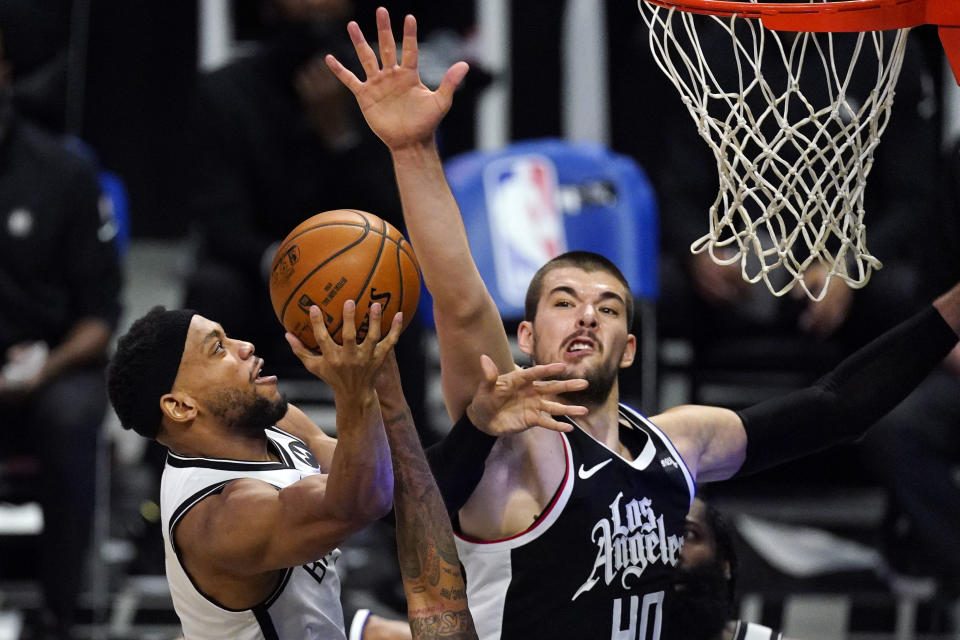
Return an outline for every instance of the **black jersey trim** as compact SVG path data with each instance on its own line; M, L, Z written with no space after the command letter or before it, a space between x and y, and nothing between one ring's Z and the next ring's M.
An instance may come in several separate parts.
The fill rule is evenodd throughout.
M265 640L279 640L279 635L266 608L261 606L256 606L251 609L259 625Z
M197 467L231 471L270 471L295 468L293 461L282 445L271 438L268 433L268 445L272 445L283 462L246 461L241 460L183 456L168 450L166 464L178 468L186 468ZM275 426L265 428L265 432L274 430L295 439L296 437L279 429Z
M289 580L292 570L291 568L285 569L277 585L260 604L251 607L238 609L225 606L200 588L195 579L182 560L181 552L175 538L175 531L182 519L190 509L207 497L221 492L226 485L241 478L231 478L200 490L182 502L172 515L169 522L168 533L170 544L183 571L193 587L202 597L215 606L225 611L237 613L255 609L256 607L267 606L277 599ZM279 491L281 489L275 485L270 485Z
M282 577L275 590L269 595L264 600L259 606L266 608L269 608L281 595L287 584L290 580L296 567L286 568Z
M178 468L185 468L198 467L232 471L269 471L290 469L290 467L284 464L275 462L263 462L185 457L168 451L166 463L170 466Z
M232 479L222 481L206 487L198 491L186 499L176 508L171 516L169 523L169 532L171 535L171 542L173 545L173 539L172 534L175 527L186 512L195 505L204 499L216 493L220 493L225 485L232 481Z
M283 429L276 425L267 428L268 431L272 431L288 437L299 441L303 442L301 438Z
M735 628L733 634L732 640L744 640L746 630L743 622L738 620L736 623Z
M283 445L272 437L268 439L283 463L290 468L297 468L287 448L288 445ZM279 434L290 438L298 442L302 442L301 440L291 435L274 428L270 430L276 430ZM306 447L306 442L302 444Z
M634 455L634 460L629 459L616 450L612 449L593 434L578 424L572 417L564 416L564 418L580 432L599 446L607 450L613 459L619 460L636 470L643 471L657 455L657 446L652 436L639 426L630 416L624 415L622 411L618 413L618 418L626 419L629 426L625 427L618 422L618 429L630 429L646 437L647 441L639 453L634 453L631 449L631 455ZM622 443L622 439L618 430L618 440Z
M627 405L619 403L620 414L628 418L633 418L649 428L660 438L664 445L681 466L681 469L687 481L687 488L689 493L691 506L693 500L696 495L696 480L688 465L680 453L679 453L670 439L661 429L650 420L632 408Z

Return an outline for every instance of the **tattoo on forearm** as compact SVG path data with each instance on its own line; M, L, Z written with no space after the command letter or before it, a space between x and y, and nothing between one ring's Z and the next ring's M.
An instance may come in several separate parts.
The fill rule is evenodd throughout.
M384 416L394 470L394 500L397 529L397 544L401 573L408 599L415 598L420 607L411 600L409 616L413 637L417 640L432 638L477 638L467 605L465 586L448 516L415 430L409 409L394 415Z
M422 639L447 638L459 639L476 638L476 634L473 628L472 620L467 611L445 611L435 614L417 615L411 611L410 618L410 623L414 638Z

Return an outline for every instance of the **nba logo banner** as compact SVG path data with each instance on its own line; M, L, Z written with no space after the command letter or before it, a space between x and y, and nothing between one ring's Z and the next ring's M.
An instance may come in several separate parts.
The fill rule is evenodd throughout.
M494 160L485 167L483 181L498 290L501 297L507 304L522 307L528 284L539 267L549 260L566 251L567 246L563 217L558 202L557 174L555 166L547 157L538 155L523 155Z

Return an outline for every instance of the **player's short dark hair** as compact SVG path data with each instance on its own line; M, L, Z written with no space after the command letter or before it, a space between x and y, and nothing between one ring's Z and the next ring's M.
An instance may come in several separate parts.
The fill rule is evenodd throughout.
M531 322L535 320L538 303L542 295L543 281L547 274L552 270L565 267L574 267L589 272L600 271L608 273L616 278L624 287L626 295L625 305L628 331L633 325L634 302L630 286L623 274L613 262L599 254L586 251L569 251L554 258L543 265L534 275L528 287L525 299L524 320Z
M183 352L189 325L195 312L191 310L167 310L161 306L156 306L132 324L129 330L119 339L116 351L107 367L108 395L123 427L151 439L156 439L161 425L162 415L159 402L162 395L169 392L176 378Z
M716 558L719 563L727 563L729 567L729 577L726 584L726 602L732 607L735 600L736 586L738 571L738 561L732 528L726 517L715 507L710 503L704 500L705 508L705 523L712 533L716 549Z

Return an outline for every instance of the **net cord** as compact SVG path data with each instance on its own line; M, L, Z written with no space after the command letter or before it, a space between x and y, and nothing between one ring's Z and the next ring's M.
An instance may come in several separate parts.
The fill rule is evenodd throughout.
M860 289L883 264L867 250L863 203L864 191L877 144L888 123L909 29L896 30L888 47L884 32L847 33L856 41L848 63L842 65L832 33L781 34L764 28L757 19L698 15L637 1L649 29L649 42L656 64L676 87L701 136L715 155L720 191L709 210L710 232L690 244L692 253L707 252L717 264L740 264L742 277L751 284L763 281L774 295L782 296L799 284L810 299L823 299L834 277ZM735 86L725 89L705 54L698 23L705 19L720 25L729 35L734 61ZM849 92L856 64L867 57L876 57L876 86L858 107L850 101ZM821 66L827 104L815 107L801 89L805 68L815 61ZM778 91L764 74L764 61L771 44L782 67L784 90ZM819 264L825 277L805 280L807 269ZM806 69L810 82L816 72Z

